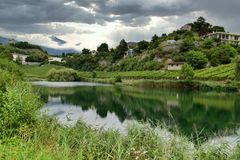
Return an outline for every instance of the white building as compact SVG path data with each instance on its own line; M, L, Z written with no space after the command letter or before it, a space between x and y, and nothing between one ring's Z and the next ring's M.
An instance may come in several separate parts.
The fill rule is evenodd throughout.
M28 56L28 55L19 54L15 53L13 53L13 60L15 61L20 60L23 65L39 65L42 63L38 62L27 62L26 59Z
M183 66L184 62L170 62L172 63L168 63L167 71L168 70L173 71L177 70L181 70L182 66Z
M128 51L126 51L125 56L130 56L134 55L134 50L132 49L128 49Z
M62 62L63 60L63 58L57 57L49 57L48 61L51 62Z
M190 24L187 24L183 26L182 25L181 30L184 30L191 31L192 27Z
M223 42L232 43L240 44L240 34L236 34L221 32L214 32L216 33L212 33L205 36L205 38L215 38L219 39Z

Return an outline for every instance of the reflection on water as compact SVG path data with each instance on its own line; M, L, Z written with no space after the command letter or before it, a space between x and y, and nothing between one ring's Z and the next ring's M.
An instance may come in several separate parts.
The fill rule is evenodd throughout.
M88 124L98 128L114 128L123 131L128 123L135 120L142 121L150 120L154 123L159 122L163 122L170 128L178 128L181 133L190 136L200 135L206 137L212 136L217 133L223 135L229 130L234 132L240 121L240 97L236 94L205 92L200 92L180 91L156 89L139 89L126 87L122 88L111 86L104 86L88 84L72 87L66 87L67 83L64 83L65 87L58 88L49 86L35 87L40 93L42 98L47 104L41 109L41 112L56 116L62 124L74 125L77 120L82 120Z

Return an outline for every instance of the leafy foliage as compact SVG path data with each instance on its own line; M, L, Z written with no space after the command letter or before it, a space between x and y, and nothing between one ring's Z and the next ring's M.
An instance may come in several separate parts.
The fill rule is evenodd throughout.
M235 61L236 61L235 64L236 62L235 67L235 79L238 81L240 81L240 57L238 56Z
M79 76L78 76L77 72L71 69L62 69L58 70L56 69L52 69L48 72L47 79L50 81L58 81L62 82L69 81L76 81L80 80Z
M128 49L128 46L125 40L123 40L125 39L121 40L119 45L116 49L116 50L113 55L113 60L115 63L115 61L123 58L125 53Z
M24 49L37 49L43 51L43 49L39 46L31 44L27 42L17 42L15 43L11 43L10 45L17 48Z
M217 66L221 64L227 64L231 62L233 57L234 57L238 54L237 53L236 49L229 45L220 45L222 46L215 47L210 50L208 54L209 54L210 58L209 57L210 61L210 62L212 66Z
M92 52L88 49L84 48L82 51L82 54L86 54L84 55L89 54Z
M109 52L109 47L107 43L102 43L97 49L98 52Z
M6 91L1 93L0 96L0 102L1 100L0 109L0 129L1 135L13 136L15 134L19 132L23 127L32 125L36 122L37 116L37 110L40 106L40 102L37 96L33 94L32 95L31 89L27 84L21 83L16 83L15 85L11 86L7 86Z
M11 53L11 50L5 46L0 45L0 58L3 59L13 60L13 57Z
M201 69L205 67L208 61L207 57L201 52L199 51L189 51L186 56L186 59L187 63L191 65L194 69Z
M185 62L181 69L181 78L189 82L193 80L194 74L193 68L191 67L192 66L186 63Z

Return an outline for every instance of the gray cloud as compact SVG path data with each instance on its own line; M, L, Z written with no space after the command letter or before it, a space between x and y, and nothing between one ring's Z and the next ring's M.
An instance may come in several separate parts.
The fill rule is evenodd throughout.
M232 32L240 32L239 29L240 22L238 20L240 1L238 0L157 0L0 0L0 31L10 32L16 34L31 34L52 35L57 36L69 34L92 34L99 31L83 30L81 28L71 27L75 25L63 25L72 22L79 24L98 24L103 26L110 22L119 21L123 26L138 27L143 27L149 24L152 16L166 18L167 23L171 24L170 29L165 24L157 24L156 28L153 32L159 33L168 31L174 27L176 28L193 20L193 13L204 13L204 16L216 25L222 25L226 27L226 29ZM125 30L123 35L131 36L133 40L152 37L153 31L142 31L139 29L133 32L132 29L129 34ZM121 33L114 35L109 35L113 40L116 36L120 40ZM60 25L52 26L52 22L56 22ZM202 14L194 15L194 19ZM170 18L172 17L179 17L177 18Z
M50 39L55 42L60 46L61 46L67 43L67 41L61 39L55 36L51 36Z

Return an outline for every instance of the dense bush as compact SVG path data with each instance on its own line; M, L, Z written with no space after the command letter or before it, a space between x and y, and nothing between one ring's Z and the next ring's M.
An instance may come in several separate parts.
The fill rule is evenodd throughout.
M19 132L25 127L30 126L31 126L36 122L37 114L37 110L40 106L41 103L36 95L32 94L31 89L27 84L20 82L18 82L14 85L7 85L6 91L5 92L1 91L0 98L1 103L0 104L0 129L1 135L8 136L13 136Z
M186 60L188 64L189 64L195 69L201 69L205 67L208 62L208 60L206 56L206 54L205 56L202 52L198 51L189 51L186 56Z
M235 61L236 61L235 64L236 62L235 67L235 79L238 81L240 81L240 57L237 57Z
M80 79L77 73L77 72L72 69L62 69L58 70L56 69L52 69L48 72L47 79L47 80L52 81L59 81L63 82L70 81L79 81Z
M14 76L16 75L16 77L19 77L17 78L22 79L24 74L19 66L13 62L6 59L0 59L0 69L4 70L5 71L6 71Z
M0 59L4 59L13 60L13 57L9 48L5 46L0 46Z
M36 51L36 52L29 53L31 54L26 58L26 62L43 62L47 60L48 58L47 54L44 54L46 53Z
M181 72L181 78L185 80L190 82L190 80L191 82L194 76L194 72L193 69L189 64L185 63L182 67Z
M213 66L217 66L221 64L227 64L231 62L233 58L237 55L237 50L231 46L229 45L220 45L222 46L215 47L210 50L208 54L210 55L208 56L210 60L211 65Z
M43 51L43 49L39 46L31 44L27 42L17 42L15 43L11 43L10 45L17 48L24 49L37 49Z
M115 77L114 82L117 83L121 83L122 81L121 75L120 77L119 75Z

